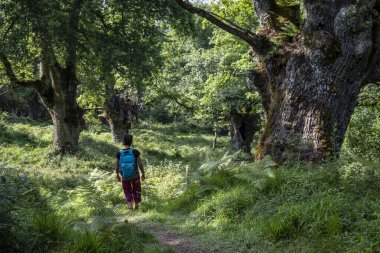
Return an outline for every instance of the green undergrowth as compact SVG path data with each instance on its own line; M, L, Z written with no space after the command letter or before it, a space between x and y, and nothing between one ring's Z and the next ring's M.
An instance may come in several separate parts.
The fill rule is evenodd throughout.
M376 160L370 161L355 157L347 150L342 159L318 165L295 163L278 166L268 157L258 163L251 163L245 155L226 150L228 138L223 137L215 151L211 149L213 135L189 129L176 130L173 126L143 123L134 128L135 145L141 152L148 176L143 185L143 201L140 212L127 212L122 193L113 173L114 156L120 146L111 142L111 134L99 127L82 133L78 155L58 156L51 152L51 125L44 123L2 116L0 123L0 164L0 217L0 248L10 252L169 252L172 250L159 245L151 235L136 228L127 221L139 217L181 232L197 241L202 248L224 252L380 252L380 165Z
M205 164L203 173L194 176L184 193L170 201L159 210L149 214L152 218L157 217L184 231L204 231L208 234L216 235L233 249L242 252L271 252L275 251L290 252L380 252L380 164L376 162L351 162L345 161L329 162L317 167L305 164L286 165L277 167L268 156L260 163L252 164L220 163L216 162ZM172 218L172 212L182 213L182 217ZM235 156L226 156L232 160ZM178 219L184 219L179 225Z
M75 155L58 155L51 152L52 134L52 126L46 123L11 117L3 114L0 119L0 200L0 247L3 252L163 252L173 252L170 248L160 245L150 234L139 229L127 221L131 212L127 211L123 194L114 174L114 166L116 151L122 147L112 142L111 135L107 129L99 128L95 131L84 131L81 135L79 152ZM189 168L190 164L198 164L211 153L201 147L210 140L209 146L211 146L212 137L195 134L183 134L178 132L179 139L174 141L175 136L169 136L174 131L168 127L142 125L134 130L136 148L141 149L142 157L148 171L152 171L152 181L146 183L146 204L145 209L149 207L150 198L160 198L168 193L164 191L157 195L149 195L149 183L154 184L154 173L170 169L172 174L181 171L183 167ZM186 156L188 166L179 161L181 156ZM198 143L199 147L191 147L191 142ZM179 173L176 178L181 181L183 176ZM173 196L180 193L170 192ZM195 139L199 137L199 144Z

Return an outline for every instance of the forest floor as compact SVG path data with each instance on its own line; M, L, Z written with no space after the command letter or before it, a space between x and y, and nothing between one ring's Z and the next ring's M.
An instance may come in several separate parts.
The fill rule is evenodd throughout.
M0 247L5 252L82 252L86 253L125 252L168 253L173 252L380 252L380 167L378 162L350 158L343 154L341 160L324 163L317 168L313 165L298 163L276 166L269 157L258 163L252 163L243 156L228 149L228 137L222 137L216 150L212 150L213 135L206 132L177 124L165 125L144 122L132 129L135 147L140 150L146 171L146 180L142 183L143 199L139 212L128 212L120 185L115 178L113 167L116 151L122 147L114 143L107 128L95 127L81 133L80 150L76 155L59 156L51 152L52 126L45 122L38 122L0 115L0 214L2 218L0 229Z
M133 214L128 216L128 221L141 229L154 235L161 245L166 246L173 248L175 252L180 253L201 253L212 252L216 253L221 251L210 249L203 249L197 243L196 239L192 238L169 227L162 224L158 224L147 219L137 214ZM125 219L125 215L124 217L120 217L122 221Z

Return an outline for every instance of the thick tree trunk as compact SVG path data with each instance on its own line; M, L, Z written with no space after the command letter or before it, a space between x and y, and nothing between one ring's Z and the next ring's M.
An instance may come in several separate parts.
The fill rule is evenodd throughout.
M247 153L251 153L251 143L253 139L255 132L259 130L260 120L260 116L257 114L251 115L249 112L245 114L239 113L234 110L230 111L230 124L231 146L235 149L240 149Z
M112 97L107 101L106 108L106 117L111 129L113 140L116 142L122 142L125 134L129 133L129 129L131 128L132 112L132 102L127 95L119 94L114 91Z
M378 35L379 28L370 11L371 8L362 1L343 1L327 3L317 3L313 1L305 1L305 7L308 12L308 18L305 23L300 43L292 48L284 48L284 54L279 53L266 61L266 67L271 87L272 98L270 111L265 131L257 148L256 156L260 159L266 155L271 155L274 160L280 163L286 160L303 160L320 161L328 157L338 156L349 121L356 105L359 92L367 77L372 71L372 66L377 57Z
M272 0L253 0L254 9L259 22L261 27L271 29L281 30L280 24L278 20L279 16L281 16L285 18L289 21L295 25L299 27L301 18L300 17L300 5L298 4L287 5L283 3L282 5L278 3L280 1Z
M131 108L132 117L136 118L135 119L135 122L138 123L139 123L139 116L140 108L139 110L140 104L139 98L138 96L136 101L132 103Z
M72 108L68 110L63 110L60 106L56 105L56 106L50 109L49 110L53 123L54 129L54 139L53 146L55 151L61 153L75 153L78 149L79 135L83 128L83 119L81 118L82 114L78 107L77 109Z
M45 20L36 19L31 21L31 29L36 35L35 40L41 58L40 71L40 78L32 81L28 80L19 80L13 70L12 65L5 53L0 50L0 59L2 62L6 73L11 83L16 86L31 87L35 88L42 102L49 112L54 126L54 141L53 146L54 150L60 153L69 153L76 152L78 148L79 135L84 127L83 112L76 101L78 82L76 76L77 52L80 12L83 0L71 0L72 8L68 12L67 28L71 36L64 36L67 40L61 45L65 45L66 49L59 48L61 57L67 57L62 61L58 61L56 52L57 48L53 47L54 41L52 34L44 24L40 22ZM29 9L29 11L38 13L39 10L38 5L33 4L33 1L26 1L24 7Z
M125 122L122 120L113 118L109 118L108 120L111 130L113 141L118 142L123 142L123 139L124 135L129 133L129 130L131 126L130 122Z
M39 102L38 101L39 98L37 93L35 92L33 92L28 100L28 116L29 118L34 120L42 118L41 117L41 106Z
M219 19L213 14L195 7L185 0L176 0L181 7L201 16L228 32L239 37L252 46L258 67L256 71L251 73L251 81L260 83L252 83L263 96L264 111L268 111L266 128L256 151L256 157L260 159L269 154L274 160L280 163L286 160L300 159L319 162L325 158L338 155L350 117L356 105L356 101L361 87L369 82L380 82L380 75L377 68L380 64L380 26L378 18L380 10L379 0L358 0L326 1L304 0L303 5L306 15L302 29L298 34L290 37L282 32L284 24L290 22L297 26L301 21L300 6L273 0L253 0L255 12L261 25L261 33L255 34L223 19ZM278 45L273 45L267 37L276 36ZM280 17L285 18L286 22L281 21Z
M74 68L72 67L62 68L57 65L52 65L46 66L46 64L41 63L41 85L36 86L37 91L44 105L47 109L51 117L54 129L53 150L59 153L75 153L78 149L79 136L84 127L83 111L76 102L77 94L77 81Z

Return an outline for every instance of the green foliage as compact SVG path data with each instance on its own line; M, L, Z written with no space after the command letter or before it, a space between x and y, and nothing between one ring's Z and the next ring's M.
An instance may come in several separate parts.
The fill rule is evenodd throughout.
M35 190L26 179L25 175L20 173L14 169L8 168L1 164L0 165L0 218L1 216L0 225L0 247L6 252L11 252L19 242L20 238L16 237L16 233L18 228L18 223L20 223L20 217L15 215L22 206L34 201L33 195L31 193Z
M360 93L359 103L352 117L346 134L346 138L344 148L354 159L358 156L367 159L375 160L379 161L380 147L380 104L379 100L380 94L380 86L377 84L371 84L364 88L361 94Z
M163 58L163 65L161 70L155 77L155 86L147 90L146 99L149 108L148 112L152 120L157 120L164 123L172 120L189 122L197 125L217 128L226 127L226 121L232 109L244 113L253 107L252 113L260 111L258 94L247 89L246 71L255 67L248 55L249 47L244 42L238 41L233 36L218 29L206 22L196 18L196 24L193 34L205 34L201 37L191 36L186 37L175 32L168 31L168 40L164 42L161 54ZM252 14L252 2L248 1L221 1L210 6L204 6L222 17L250 28L254 28L258 23Z
M154 245L155 241L151 235L129 224L126 219L125 222L113 225L111 227L105 226L96 233L87 230L83 233L79 234L79 238L75 242L69 249L68 252L104 253L109 252L113 253L122 252L173 252L168 248L162 247L161 249ZM150 243L153 245L145 246Z
M94 233L89 232L91 231L86 230L84 233L80 234L75 243L71 249L74 253L75 252L94 253L101 252L102 247L102 243L99 239L97 235Z
M68 240L71 232L69 228L70 224L67 220L63 218L56 215L53 210L48 210L40 209L33 216L29 217L29 221L31 226L25 235L30 236L27 248L32 251L37 252L45 252Z

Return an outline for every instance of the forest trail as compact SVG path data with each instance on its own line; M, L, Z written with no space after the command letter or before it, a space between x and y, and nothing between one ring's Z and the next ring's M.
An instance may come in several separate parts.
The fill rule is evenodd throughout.
M138 216L133 215L127 218L130 223L149 233L153 234L160 244L171 247L177 253L216 253L221 252L215 249L205 250L198 246L196 241L176 231L171 230L171 229L164 225L159 224L152 222L145 218ZM127 217L123 216L118 219L121 223Z

